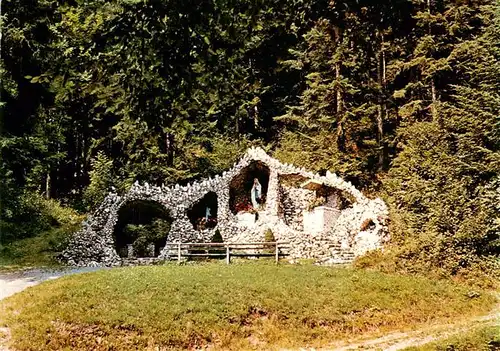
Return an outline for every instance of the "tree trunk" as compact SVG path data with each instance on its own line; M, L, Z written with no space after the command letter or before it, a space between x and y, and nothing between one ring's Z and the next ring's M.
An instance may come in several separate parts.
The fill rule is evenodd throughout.
M50 199L50 185L51 179L50 174L50 170L48 170L46 175L46 179L45 190L46 199Z
M337 86L336 91L336 112L339 113L342 111L342 92L339 86ZM341 36L342 35L340 27L336 26L334 26L335 39L336 47L336 51L340 50ZM338 60L335 64L335 78L337 82L340 82L341 76L341 64Z
M437 98L436 97L436 92L435 81L433 76L431 76L431 83L430 81L431 87L431 117L433 121L435 121L437 117L436 102ZM427 6L428 14L431 15L432 13L432 5L431 0L427 0ZM432 33L432 27L429 21L428 26L428 34L431 35Z
M236 136L238 137L240 136L240 132L239 119L238 113L236 113L235 116L235 126Z
M344 150L344 135L342 118L343 104L343 100L342 91L339 85L341 78L341 63L338 59L335 64L335 78L337 82L336 93L336 100L335 98L336 106L335 110L337 117L337 143L340 150ZM342 32L340 27L334 26L336 49L337 51L340 50L341 39Z
M257 105L254 105L253 108L254 112L253 110L254 116L253 114L254 124L255 130L259 129L258 128L258 123L259 125L258 119L259 115L258 117L258 109Z
M72 187L75 186L78 188L80 183L80 179L81 155L81 131L82 127L80 123L77 128L75 128L74 132L75 152L74 154L73 169L71 170L72 174L72 180L73 184Z
M81 162L80 168L79 181L78 179L79 185L78 190L80 193L82 185L80 185L85 183L84 179L86 171L87 153L88 145L87 141L88 127L88 119L85 119L82 131L82 140L81 157L80 164Z
M340 87L337 87L336 96L336 112L339 113L342 111L342 93ZM338 61L335 65L335 67L336 79L339 83L341 74L340 75L341 69L340 64Z
M431 78L431 101L431 111L432 119L434 122L437 118L437 112L436 105L437 99L436 94L436 90L434 78Z
M385 44L384 36L382 35L383 50L382 51L382 80L384 92L382 107L383 107L383 120L385 121L387 120L388 112L386 101L386 96L385 96L387 84L386 75L386 57L385 48L384 44ZM385 140L383 140L383 166L384 168L388 167L388 148L387 144Z
M384 131L383 126L387 111L384 93L385 93L386 81L386 70L385 55L384 40L384 36L382 33L381 37L380 52L376 55L377 67L377 76L379 88L378 101L377 126L377 136L379 148L379 167L382 168L384 167L386 160L385 153L386 155L386 147L384 141Z
M427 0L427 11L429 15L432 14L431 7L432 7L431 0ZM428 33L431 34L431 26L429 21L428 26Z
M166 145L167 161L167 165L169 166L173 166L174 159L175 145L175 138L174 134L170 133L167 133L166 138Z

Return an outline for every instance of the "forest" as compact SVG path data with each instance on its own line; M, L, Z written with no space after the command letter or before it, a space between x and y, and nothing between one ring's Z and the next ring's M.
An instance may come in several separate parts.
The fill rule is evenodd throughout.
M279 160L320 172L334 171L373 197L382 197L391 208L390 248L361 259L358 264L393 271L460 277L495 274L500 246L500 4L494 0L182 0L3 0L1 17L0 254L7 254L12 243L56 230L55 246L77 226L82 216L95 208L112 187L124 192L137 180L154 184L183 183L227 170L250 145L259 145Z

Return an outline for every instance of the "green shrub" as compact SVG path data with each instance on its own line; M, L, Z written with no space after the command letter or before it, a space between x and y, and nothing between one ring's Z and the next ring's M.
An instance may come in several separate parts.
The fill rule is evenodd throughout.
M381 250L374 250L370 251L364 255L356 258L353 264L357 268L361 268L361 269L379 266L385 262L386 258Z
M71 230L76 227L81 223L83 216L70 207L63 206L59 201L52 199L46 199L42 196L36 193L30 192L25 192L20 197L18 207L12 210L12 216L6 220L4 219L0 220L0 228L2 232L0 239L0 243L4 244L17 240L33 237L43 232L56 228L64 228Z
M264 235L264 241L267 243L271 243L276 241L273 233L272 230L268 228L265 232ZM266 250L265 248L264 253L274 253L275 251L275 246L273 245L266 245Z
M216 229L214 234L211 240L211 243L224 243L223 238L219 230L220 229ZM225 253L225 248L214 248L209 250L209 253L216 254L221 254L221 255Z
M271 229L267 229L264 234L264 238L265 242L274 242L276 241L273 233Z
M288 131L281 134L278 146L272 155L282 162L289 163L300 167L304 167L312 171L319 172L327 170L333 171L347 179L354 180L362 187L373 185L376 181L373 164L370 160L369 154L362 158L357 153L346 153L339 150L337 146L336 137L334 133L327 129L322 129L318 132L312 132L307 134Z
M214 234L211 240L212 243L222 243L224 242L221 234L219 230L220 229L216 229Z
M64 248L71 234L78 230L84 217L73 209L62 205L59 201L52 199L46 199L37 193L25 192L21 196L18 202L18 207L12 210L12 216L6 220L0 221L0 229L2 233L0 240L0 254L2 258L2 264L37 265L51 265L56 263L54 256Z
M421 244L420 242L407 243L402 245L394 244L386 245L383 251L379 250L371 251L360 257L356 258L353 265L357 268L370 269L376 269L386 273L397 273L409 274L456 280L472 285L484 288L497 288L499 283L498 277L500 270L500 263L496 257L476 257L474 261L470 261L468 267L454 274L450 272L448 264L445 261L440 267L433 261L427 259L429 252L416 253ZM450 253L450 260L456 259L457 255ZM425 250L433 251L426 246Z

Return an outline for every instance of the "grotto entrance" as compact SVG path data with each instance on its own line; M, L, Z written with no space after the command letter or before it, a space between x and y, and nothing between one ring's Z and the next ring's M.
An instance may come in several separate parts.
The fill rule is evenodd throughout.
M189 219L195 230L212 229L217 225L217 213L218 209L217 198L217 194L214 192L208 192L207 194L190 208L187 213Z
M303 231L310 233L325 233L334 228L336 222L341 212L353 204L353 199L350 198L348 194L330 186L324 184L320 181L311 179L302 184L301 188L311 191L314 195L310 199L305 211L303 213Z
M317 207L322 206L332 208L340 211L350 207L354 204L355 200L351 195L336 188L326 185L321 182L311 179L301 184L300 187L314 192L315 194L314 198L309 202L308 206L308 210L310 211Z
M161 250L166 244L168 235L172 221L168 211L158 202L147 200L136 200L125 203L118 211L118 220L114 228L113 236L115 244L115 248L119 256L123 258L142 257L155 257L159 255Z
M261 197L256 201L258 205L259 209L263 209L266 201L270 172L269 167L258 161L254 161L246 167L242 169L240 173L232 179L230 183L229 200L229 205L233 215L242 212L254 212L258 209L252 205L252 196L251 194L255 179L257 179L261 189L260 190Z

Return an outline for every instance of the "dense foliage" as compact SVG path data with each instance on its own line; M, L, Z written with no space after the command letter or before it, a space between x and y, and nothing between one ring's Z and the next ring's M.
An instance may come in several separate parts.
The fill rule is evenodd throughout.
M151 243L155 244L153 251L165 246L165 242L161 246L157 244L163 240L165 236L165 233L169 233L171 223L169 221L161 219L156 219L150 224L141 224L137 225L133 224L128 224L125 229L125 237L134 239L129 241L131 241L135 255L142 257L157 256L156 251L152 253L149 246ZM126 257L127 253L126 253L122 255Z
M184 182L196 177L211 175L228 168L249 144L264 145L280 159L319 171L332 170L368 191L384 196L391 205L393 242L402 250L395 253L398 261L458 274L499 253L500 125L500 48L500 8L494 0L385 0L381 1L247 0L158 1L154 0L71 1L63 0L7 0L2 3L2 22L0 175L0 244L42 231L49 216L40 213L38 204L30 199L35 195L55 199L84 213L99 203L111 186L124 190L135 180L157 183Z

